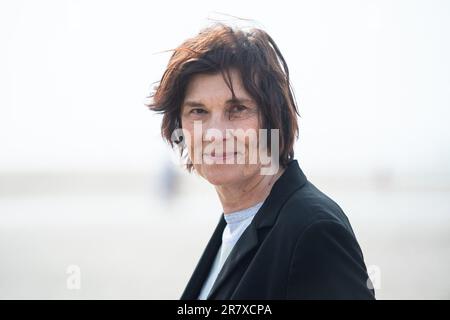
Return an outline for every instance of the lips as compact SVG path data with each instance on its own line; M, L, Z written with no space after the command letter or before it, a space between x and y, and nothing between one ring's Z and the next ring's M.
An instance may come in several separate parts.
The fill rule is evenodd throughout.
M211 154L212 157L227 157L232 156L236 154L238 153L236 152L220 153L217 154L217 156L214 150Z
M203 155L214 160L224 160L228 158L230 158L235 156L239 153L237 152L217 153L217 155L214 151L210 153L211 154L206 153Z

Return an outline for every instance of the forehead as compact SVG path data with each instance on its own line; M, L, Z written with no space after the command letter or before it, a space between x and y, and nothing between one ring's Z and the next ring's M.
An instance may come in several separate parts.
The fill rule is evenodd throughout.
M228 100L232 97L232 93L225 80L221 72L214 74L199 74L192 77L187 86L185 96L185 101L188 100L202 101L203 103L214 102L222 102ZM251 99L251 97L243 86L241 77L239 73L236 69L230 69L229 74L231 78L232 86L236 97L240 99Z

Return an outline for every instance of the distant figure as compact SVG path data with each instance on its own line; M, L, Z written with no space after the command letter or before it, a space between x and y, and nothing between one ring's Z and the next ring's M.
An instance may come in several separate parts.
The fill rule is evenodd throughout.
M214 186L222 205L223 213L180 299L375 299L375 293L369 279L362 252L347 217L338 205L309 181L294 158L294 144L298 136L298 110L290 84L288 66L274 41L265 31L255 28L247 31L218 23L205 29L176 48L149 105L152 110L163 113L162 134L172 147L179 146L182 155L187 149L187 170L195 172Z
M177 190L178 176L176 171L173 165L170 161L165 161L159 177L159 181L158 185L160 188L159 190L164 202L170 202L175 196L176 198Z

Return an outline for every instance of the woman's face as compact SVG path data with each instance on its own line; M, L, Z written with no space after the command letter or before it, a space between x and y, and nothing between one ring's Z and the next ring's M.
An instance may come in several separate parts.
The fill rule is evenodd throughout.
M221 73L213 74L201 74L193 76L187 87L184 101L181 110L182 129L187 133L186 142L189 157L198 173L209 182L217 186L222 186L240 183L260 172L259 156L257 150L258 143L259 115L258 107L251 97L243 87L239 72L235 69L231 69L230 74L236 100L232 100L232 94Z

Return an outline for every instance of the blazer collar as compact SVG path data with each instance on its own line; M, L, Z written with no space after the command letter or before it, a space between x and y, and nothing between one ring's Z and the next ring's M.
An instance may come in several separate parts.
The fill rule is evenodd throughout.
M253 219L251 223L234 246L217 277L211 289L207 299L212 299L226 279L246 256L262 242L264 234L261 229L273 226L280 210L283 205L292 194L306 183L307 179L298 164L297 160L291 160L288 164L285 171L278 179L273 186L269 194ZM186 288L181 297L182 300L187 299L197 299L204 282L208 275L213 262L221 244L222 234L226 224L223 212L218 224L205 250L202 255Z

